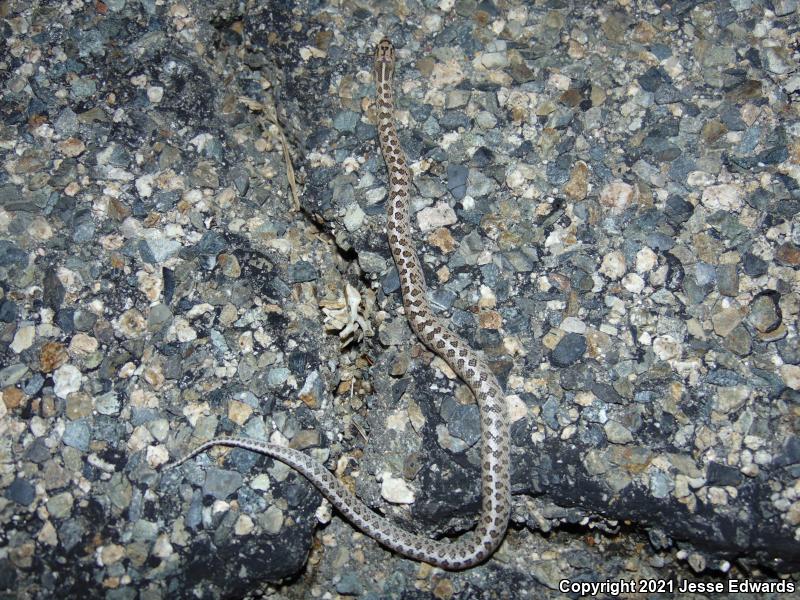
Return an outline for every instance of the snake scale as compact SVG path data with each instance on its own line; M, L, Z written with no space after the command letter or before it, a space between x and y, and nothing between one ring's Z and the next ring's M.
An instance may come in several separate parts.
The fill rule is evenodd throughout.
M395 129L392 85L395 65L395 51L391 42L384 37L376 47L374 69L377 92L377 111L380 146L389 173L389 193L387 211L387 233L390 247L400 278L405 314L413 331L429 349L444 359L473 392L480 407L481 435L481 477L482 507L476 529L453 541L435 540L408 532L372 511L349 491L322 465L299 451L266 442L234 437L216 438L202 444L181 459L166 466L165 470L175 468L203 451L218 445L237 447L261 453L285 463L306 477L349 522L369 536L397 553L447 569L456 570L471 567L487 558L501 542L508 524L510 509L510 442L504 394L490 368L463 339L449 331L445 323L432 313L426 295L426 284L410 233L411 229L409 211L411 175Z

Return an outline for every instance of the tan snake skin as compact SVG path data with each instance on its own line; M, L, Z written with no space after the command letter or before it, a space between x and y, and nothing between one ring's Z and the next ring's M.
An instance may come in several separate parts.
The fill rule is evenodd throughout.
M481 428L481 456L482 508L476 530L452 542L434 540L407 532L373 512L350 492L323 466L299 451L265 442L240 438L217 438L202 444L186 456L164 468L173 469L201 452L218 445L233 446L265 454L287 464L309 479L342 515L356 527L385 546L403 555L447 569L465 569L482 561L494 551L504 536L510 513L510 480L509 435L504 394L489 367L462 339L448 330L444 322L433 315L426 297L426 283L410 236L409 195L411 176L394 127L392 86L396 51L388 39L384 39L375 47L375 71L380 145L389 173L389 190L387 232L392 253L399 273L406 316L414 332L429 349L443 358L468 385L476 397L480 408Z

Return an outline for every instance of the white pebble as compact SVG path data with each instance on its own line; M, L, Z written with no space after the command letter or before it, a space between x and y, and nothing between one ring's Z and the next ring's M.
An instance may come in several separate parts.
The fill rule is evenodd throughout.
M82 376L78 368L72 365L67 364L56 369L53 376L55 384L54 389L54 393L61 398L66 398L69 394L79 390L81 384Z
M388 472L384 472L381 488L381 493L384 499L395 504L409 504L413 503L415 498L412 490L407 485L404 480L394 477Z
M618 280L626 273L626 264L624 255L621 251L615 250L605 255L599 270L600 273L613 280Z

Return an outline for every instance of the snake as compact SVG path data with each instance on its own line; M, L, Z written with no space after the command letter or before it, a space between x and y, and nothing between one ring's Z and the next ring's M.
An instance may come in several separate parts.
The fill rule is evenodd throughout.
M427 299L427 286L411 234L410 209L411 174L395 128L393 87L396 53L391 40L384 38L376 45L373 71L376 87L376 104L379 143L389 176L386 231L390 248L399 276L405 315L412 330L425 346L444 360L472 391L478 403L481 429L481 508L476 528L455 539L434 539L408 531L370 509L321 464L300 451L264 441L237 437L220 437L204 442L182 458L165 466L164 471L175 468L197 455L215 446L235 447L263 454L286 464L307 478L345 519L368 536L398 554L448 570L464 570L485 561L496 549L504 538L511 511L510 464L510 438L505 397L502 388L485 360L463 339L448 329L446 322L434 314Z

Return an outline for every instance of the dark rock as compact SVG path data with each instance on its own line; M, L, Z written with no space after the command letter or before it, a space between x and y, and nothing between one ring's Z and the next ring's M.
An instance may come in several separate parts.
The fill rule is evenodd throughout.
M567 333L558 343L551 353L550 358L551 362L557 367L566 367L574 363L582 357L587 348L586 340L584 336L576 333Z
M19 504L26 506L32 503L35 498L35 487L26 480L18 477L5 489L4 496L8 499Z

